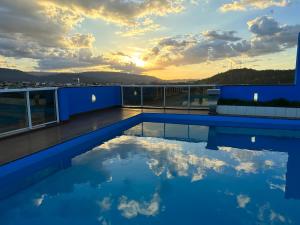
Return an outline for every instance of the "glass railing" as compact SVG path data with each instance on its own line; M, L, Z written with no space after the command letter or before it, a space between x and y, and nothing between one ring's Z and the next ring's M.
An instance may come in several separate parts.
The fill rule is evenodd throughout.
M158 86L144 85L142 86L132 85L130 86L122 86L122 96L123 106L128 107L134 107L157 108L178 108L193 109L208 108L212 106L216 105L218 100L220 91L216 85L168 85Z
M35 88L30 89L0 89L0 137L9 135L40 127L52 123L59 122L58 110L57 97L57 88Z

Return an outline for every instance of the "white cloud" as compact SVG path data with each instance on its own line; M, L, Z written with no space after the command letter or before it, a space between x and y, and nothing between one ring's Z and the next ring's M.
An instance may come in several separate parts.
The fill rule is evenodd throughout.
M273 35L281 31L281 28L279 24L274 18L267 16L261 16L263 17L258 17L253 20L248 21L248 27L251 32L255 34L260 36L269 35Z
M171 0L145 0L141 1L129 0L117 0L113 1L107 0L102 1L94 0L89 1L73 0L69 1L61 0L28 0L25 5L23 0L9 1L11 0L2 0L0 8L0 56L9 57L16 59L26 58L36 60L38 67L35 69L44 70L49 70L94 67L105 67L114 70L130 72L141 72L134 63L118 61L118 59L112 58L110 54L104 55L100 53L94 54L93 44L96 38L91 34L73 33L74 29L79 26L84 19L89 18L101 19L128 28L122 28L121 34L125 36L131 36L140 35L153 30L159 29L159 25L154 22L150 17L157 16L163 16L172 13L178 13L184 10L186 4L190 4L189 1L181 0L169 1Z
M224 12L231 11L245 11L251 9L263 9L275 6L279 7L283 7L287 6L290 2L289 0L236 0L229 3L223 4L220 8L220 10Z
M221 31L213 30L191 35L185 35L162 38L150 49L145 53L144 58L145 60L149 60L153 67L149 67L148 70L160 69L172 66L177 66L197 64L201 63L238 57L252 57L284 51L289 48L295 47L297 43L297 37L300 30L300 24L292 25L280 25L275 19L268 16L261 16L247 22L248 28L252 35L252 37L248 39L243 39L236 36L234 31Z
M54 3L62 7L66 7L71 9L76 12L82 15L93 18L100 18L106 21L115 23L121 25L125 25L129 26L137 24L137 19L144 18L151 16L164 16L168 14L174 13L178 13L184 10L185 6L190 1L182 0L142 0L138 1L134 0L100 0L89 1L83 0L50 0L46 2Z

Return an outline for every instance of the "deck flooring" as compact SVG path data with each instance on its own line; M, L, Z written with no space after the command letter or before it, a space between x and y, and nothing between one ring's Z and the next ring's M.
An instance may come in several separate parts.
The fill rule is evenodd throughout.
M139 114L142 112L163 113L207 114L208 112L204 110L189 110L157 109L147 109L125 108L112 108L108 109L100 110L74 116L66 122L52 126L4 138L0 139L0 166L5 164L35 153L47 148L71 139L95 130L99 129L117 122Z

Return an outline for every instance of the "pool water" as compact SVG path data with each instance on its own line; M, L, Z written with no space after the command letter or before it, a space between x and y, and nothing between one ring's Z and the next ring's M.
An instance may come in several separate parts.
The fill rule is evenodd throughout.
M147 123L138 124L121 135L93 149L73 158L57 159L56 163L40 170L25 179L31 186L13 182L20 187L0 187L4 189L16 189L15 194L5 195L5 191L0 192L0 224L35 225L71 224L86 225L95 224L108 225L137 224L135 225L154 224L169 225L219 224L300 224L300 131L256 129L156 123Z

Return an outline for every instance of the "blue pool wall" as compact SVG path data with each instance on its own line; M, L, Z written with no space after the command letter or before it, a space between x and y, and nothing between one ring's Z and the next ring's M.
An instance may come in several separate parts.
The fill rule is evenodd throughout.
M86 112L102 109L119 106L122 104L121 95L121 86L99 86L97 87L84 87L66 88L62 88L58 89L59 116L61 121L65 121L69 119L73 115ZM92 95L96 95L96 101L92 103Z
M46 164L45 160L54 159L59 155L69 156L73 157L91 149L104 142L122 134L122 132L142 122L156 122L181 124L200 125L207 126L230 127L255 128L274 129L300 130L300 120L275 119L265 118L250 118L242 117L220 116L198 115L188 114L175 114L153 113L141 113L108 126L85 134L48 148L36 153L15 161L11 162L0 167L0 178L6 177L9 178L13 174L21 171L23 175L25 171L29 172L34 171L40 166L44 166Z
M252 101L254 96L254 92L258 94L258 100L263 102L281 98L291 101L300 101L300 32L298 38L298 46L297 53L296 66L295 79L294 84L290 85L234 85L222 86L220 87L221 91L220 98L227 99L236 99L243 100Z

